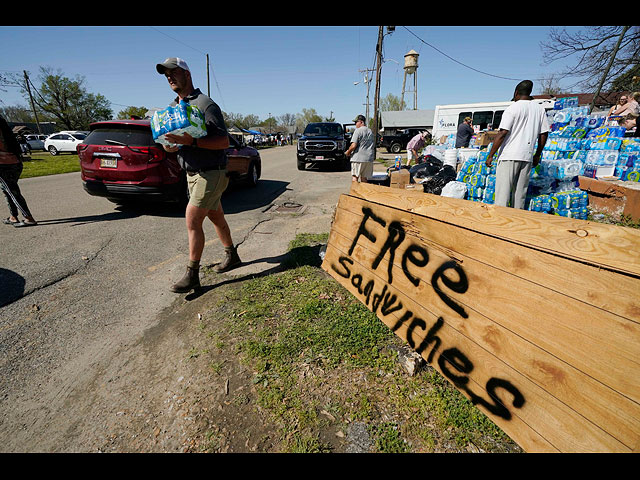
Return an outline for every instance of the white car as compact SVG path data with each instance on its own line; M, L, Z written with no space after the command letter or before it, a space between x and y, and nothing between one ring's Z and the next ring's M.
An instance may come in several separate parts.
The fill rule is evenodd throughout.
M49 136L44 143L44 148L52 155L56 155L60 152L69 152L76 153L76 148L86 137L86 133L82 132L59 132Z
M48 135L36 134L29 134L25 136L28 143L32 150L45 150L44 143Z

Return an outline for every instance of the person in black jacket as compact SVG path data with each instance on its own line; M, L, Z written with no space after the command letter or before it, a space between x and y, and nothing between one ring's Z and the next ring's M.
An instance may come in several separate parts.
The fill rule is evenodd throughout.
M466 117L462 123L458 127L457 131L455 148L466 148L469 146L470 140L475 133L472 127L472 121L471 117Z
M10 216L2 221L3 223L12 225L18 227L37 225L37 223L31 214L27 205L26 201L22 195L18 186L18 181L23 169L21 147L5 119L0 115L0 188L6 197L10 212ZM18 209L24 215L25 221L19 221L18 219Z

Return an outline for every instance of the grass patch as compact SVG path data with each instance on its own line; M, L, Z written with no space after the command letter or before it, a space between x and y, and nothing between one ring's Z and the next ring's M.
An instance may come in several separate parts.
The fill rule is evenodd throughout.
M54 156L47 152L33 152L29 157L23 157L23 170L21 178L27 178L67 173L80 171L80 163L77 154L69 154L65 153Z
M634 221L630 215L614 215L604 212L590 211L587 220L602 223L626 227L640 229L640 220Z
M352 422L362 422L367 425L371 439L371 451L386 452L466 451L469 443L491 452L521 451L509 438L437 372L429 367L414 377L408 376L396 360L396 351L389 347L403 342L368 309L319 267L319 242L326 241L327 235L300 235L291 243L289 268L279 273L245 281L224 291L224 298L212 307L208 315L218 314L225 337L224 341L252 371L256 399L252 403L269 414L280 433L279 450L287 452L334 452Z

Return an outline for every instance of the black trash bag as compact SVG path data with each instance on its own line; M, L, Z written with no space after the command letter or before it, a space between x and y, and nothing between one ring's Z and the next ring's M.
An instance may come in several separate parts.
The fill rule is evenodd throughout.
M430 155L422 157L422 162L417 164L410 168L410 174L412 179L423 179L435 175L443 166L443 162L437 158Z
M456 181L456 171L451 165L445 165L437 171L434 175L427 177L422 182L424 192L433 194L440 195L444 186L451 181Z

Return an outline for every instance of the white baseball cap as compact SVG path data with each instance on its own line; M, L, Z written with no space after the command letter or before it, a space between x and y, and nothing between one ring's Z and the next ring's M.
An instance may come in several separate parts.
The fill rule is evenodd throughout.
M173 69L178 67L183 69L187 71L190 71L188 66L186 62L182 59L178 57L170 57L163 62L156 65L156 68L159 74L164 74L166 69Z

